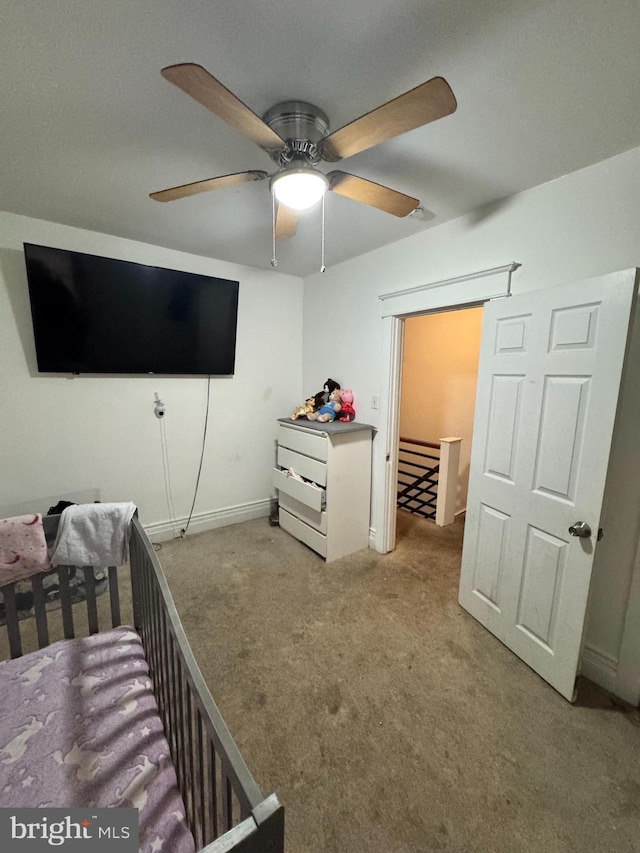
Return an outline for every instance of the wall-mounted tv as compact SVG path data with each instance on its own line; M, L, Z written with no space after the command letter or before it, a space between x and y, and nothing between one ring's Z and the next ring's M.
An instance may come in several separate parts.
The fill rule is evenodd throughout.
M39 372L52 373L205 375L230 375L234 373L239 282L25 243L24 249Z

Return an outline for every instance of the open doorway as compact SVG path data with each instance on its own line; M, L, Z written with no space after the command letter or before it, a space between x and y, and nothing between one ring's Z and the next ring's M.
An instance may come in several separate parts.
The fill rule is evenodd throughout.
M430 523L446 526L464 514L466 507L482 323L482 307L474 307L461 310L431 313L405 318L401 366L398 459L398 513L410 513Z
M400 417L400 389L404 328L406 320L425 314L481 307L489 300L510 295L512 274L519 268L520 264L513 262L505 265L454 278L417 285L400 291L396 290L379 295L382 324L382 372L380 390L380 420L373 450L373 501L372 514L374 547L380 553L388 553L395 548L397 501L397 453Z

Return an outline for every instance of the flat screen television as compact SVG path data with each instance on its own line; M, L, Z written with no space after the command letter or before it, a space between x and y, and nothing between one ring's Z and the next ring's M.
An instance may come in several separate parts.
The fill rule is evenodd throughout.
M54 373L204 375L230 375L234 373L239 282L25 243L24 248L38 367L39 372Z

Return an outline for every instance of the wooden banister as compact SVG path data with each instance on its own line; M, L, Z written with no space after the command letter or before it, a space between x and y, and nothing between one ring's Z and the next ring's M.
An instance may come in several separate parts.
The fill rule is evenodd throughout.
M446 526L453 523L455 519L455 510L457 498L460 450L462 439L458 437L440 438L440 471L435 522L437 526Z
M457 437L441 438L438 443L401 436L399 439L400 445L410 445L437 451L437 454L426 453L403 446L399 446L399 454L404 454L399 458L398 479L398 507L432 520L439 526L446 526L454 522L457 497L461 438Z
M440 449L440 444L406 437L401 436L399 439L400 442L410 443L413 444L434 449Z

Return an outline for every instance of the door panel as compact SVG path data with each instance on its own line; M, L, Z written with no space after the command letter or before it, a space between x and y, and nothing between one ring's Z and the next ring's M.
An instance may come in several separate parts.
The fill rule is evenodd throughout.
M478 552L478 558L475 565L474 583L474 591L499 613L501 608L502 579L504 562L505 543L508 539L509 516L502 512L483 504L480 508Z
M589 377L547 376L544 380L544 388L533 490L550 498L574 504L576 480L582 457L583 436L590 384Z
M459 603L568 699L572 699L581 646L588 592L631 312L636 292L636 271L629 271L495 301L485 306ZM588 539L571 536L567 529L579 519L588 522L593 533Z
M514 481L520 421L523 375L513 375L503 376L497 375L492 377L492 382L489 419L490 425L484 470L486 474L513 483Z
M562 540L532 526L528 526L516 625L526 634L545 647L547 651L554 653L559 600L563 581L567 554L567 543Z

